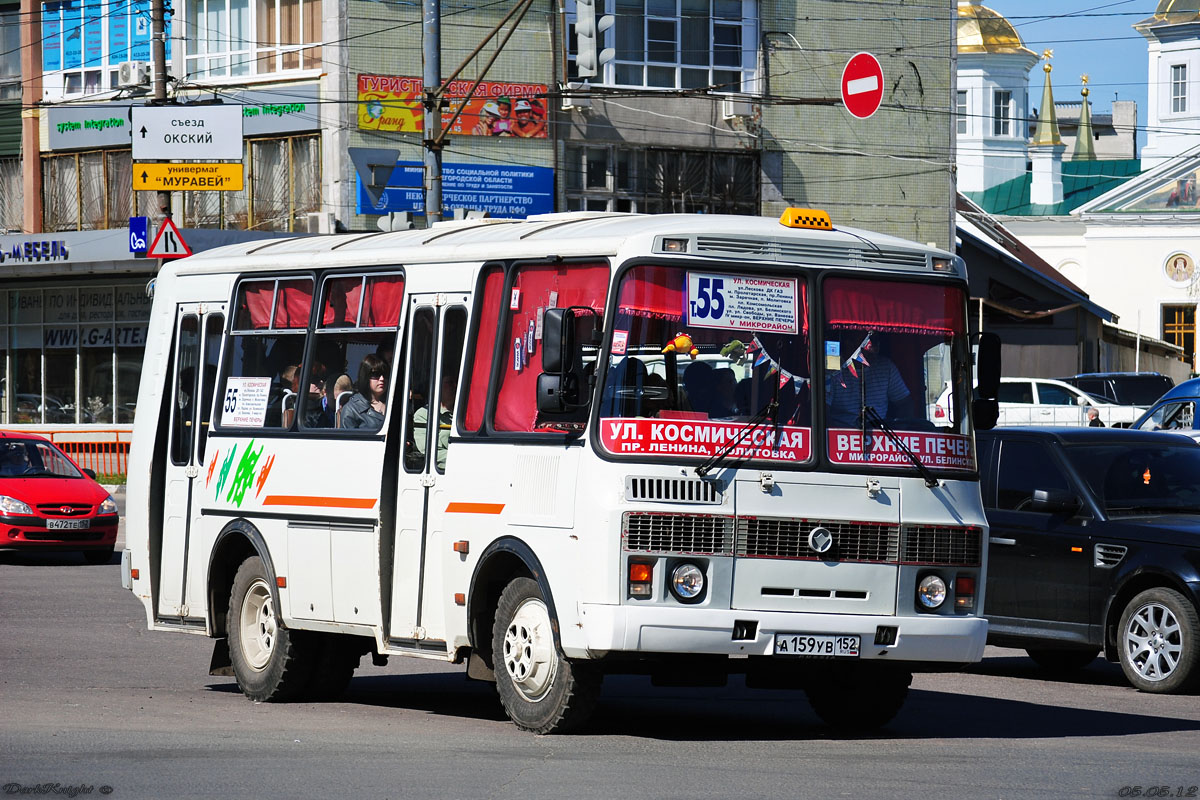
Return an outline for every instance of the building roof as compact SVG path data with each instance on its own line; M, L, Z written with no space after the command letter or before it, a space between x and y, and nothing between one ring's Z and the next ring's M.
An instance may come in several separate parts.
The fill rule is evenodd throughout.
M959 53L1015 53L1036 55L1024 46L1013 25L997 12L982 5L980 0L959 0L958 5L957 40Z
M1153 16L1138 23L1135 27L1161 23L1174 24L1192 22L1200 20L1200 0L1160 0Z
M1019 177L980 192L963 192L966 196L990 214L1018 216L1064 216L1085 203L1112 190L1141 172L1141 159L1118 159L1114 160L1065 161L1062 165L1063 202L1055 204L1034 204L1030 202L1031 173L1027 172Z

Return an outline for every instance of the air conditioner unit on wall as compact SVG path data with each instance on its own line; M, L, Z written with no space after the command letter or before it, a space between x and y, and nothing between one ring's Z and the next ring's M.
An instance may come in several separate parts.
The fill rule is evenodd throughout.
M150 84L151 72L149 63L142 61L126 61L120 63L118 69L118 87L123 88L130 88L144 86Z
M749 117L754 115L754 104L749 98L741 96L733 96L722 99L722 115L725 120L732 119L736 117Z

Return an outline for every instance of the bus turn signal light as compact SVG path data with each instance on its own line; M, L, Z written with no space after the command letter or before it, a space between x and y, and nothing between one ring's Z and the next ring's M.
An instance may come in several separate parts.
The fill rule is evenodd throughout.
M651 564L636 562L629 562L629 595L633 597L651 597L652 590L653 568Z
M955 608L963 610L974 610L975 602L976 578L971 575L957 575L955 581Z
M464 540L462 541L457 541L453 543L453 551L464 555L469 553L469 541Z

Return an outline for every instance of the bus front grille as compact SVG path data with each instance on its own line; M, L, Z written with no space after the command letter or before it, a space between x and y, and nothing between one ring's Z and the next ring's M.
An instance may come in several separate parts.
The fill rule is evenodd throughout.
M915 564L973 566L979 566L981 562L982 528L969 526L905 525L902 529L901 560L906 563Z
M622 535L626 551L728 555L732 553L734 520L728 516L642 512L626 512L623 516Z
M885 523L758 517L738 517L735 555L747 557L811 559L830 561L895 562L899 559L900 526ZM815 528L826 528L832 535L833 543L828 551L819 554L809 547L809 535Z

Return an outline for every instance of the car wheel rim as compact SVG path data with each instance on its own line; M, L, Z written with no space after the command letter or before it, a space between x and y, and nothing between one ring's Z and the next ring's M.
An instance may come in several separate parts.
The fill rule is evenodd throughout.
M276 640L278 628L270 593L266 583L260 579L249 588L242 603L241 616L241 649L249 666L255 670L263 670L270 659Z
M527 599L517 610L505 631L503 647L504 666L513 683L528 701L535 702L543 698L552 684L557 668L557 658L554 646L549 615L545 603L535 599Z
M1169 608L1160 603L1149 603L1139 608L1130 618L1123 635L1123 644L1127 660L1140 677L1148 681L1157 682L1167 679L1176 669L1183 652L1182 631L1178 620Z

